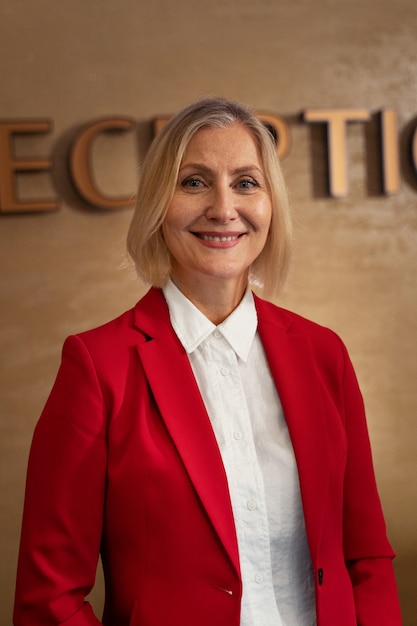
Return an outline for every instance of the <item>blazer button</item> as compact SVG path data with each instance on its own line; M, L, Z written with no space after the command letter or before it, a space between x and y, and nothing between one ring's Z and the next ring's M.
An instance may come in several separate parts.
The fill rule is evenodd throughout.
M321 586L323 583L324 576L324 572L322 568L319 568L318 571L318 584Z

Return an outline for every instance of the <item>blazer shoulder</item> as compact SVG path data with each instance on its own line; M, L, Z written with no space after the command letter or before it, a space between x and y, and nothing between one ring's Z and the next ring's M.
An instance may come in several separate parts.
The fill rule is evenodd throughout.
M265 349L267 353L282 351L283 346L299 359L309 358L318 372L334 387L338 387L341 380L345 378L347 372L353 371L350 357L347 348L339 335L329 328L293 312L266 301L257 299L256 303L258 314L259 330Z
M162 332L164 327L164 302L163 295L154 292L151 288L151 295L146 294L132 307L113 319L101 325L67 337L62 350L62 364L74 363L76 367L85 367L92 368L103 390L122 388L128 372L132 365L138 366L139 362L138 349L139 345L148 342L158 333ZM140 375L138 370L135 375ZM165 315L169 318L169 313Z
M302 335L307 337L321 339L328 338L329 341L341 342L340 338L335 331L301 315L255 296L255 302L259 319L261 323L276 325L286 332Z
M119 315L115 318L104 323L98 326L75 334L80 340L88 346L100 345L111 343L119 344L123 337L128 337L130 332L134 330L134 312L136 307L132 307Z
M169 313L164 298L160 289L152 288L132 307L115 318L99 326L76 334L85 344L92 347L96 345L114 345L115 348L131 343L137 344L146 341L160 332L164 328L169 320Z

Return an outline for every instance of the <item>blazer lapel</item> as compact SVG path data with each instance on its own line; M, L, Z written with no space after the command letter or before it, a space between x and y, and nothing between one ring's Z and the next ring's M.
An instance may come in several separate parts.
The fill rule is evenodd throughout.
M236 535L226 476L217 443L187 355L171 326L167 307L161 291L153 287L139 303L135 311L135 321L137 326L149 339L145 342L139 343L137 347L146 375L162 417L201 501L217 533L237 572L239 572L239 561Z
M146 342L138 342L137 348L158 407L198 495L224 547L236 569L239 573L238 548L226 476L215 437L186 353L171 327L168 310L161 291L153 287L135 308L135 320L137 328L148 337ZM313 561L319 544L325 495L327 491L328 467L325 415L325 408L313 357L307 338L291 331L291 317L255 297L259 323L258 328L268 361L283 407L297 462L308 539Z
M282 310L281 317L267 304L256 298L259 322L258 329L283 408L292 442L297 463L307 534L312 557L315 561L320 538L325 495L327 491L328 464L325 417L325 409L312 353L306 337L291 332L289 317Z

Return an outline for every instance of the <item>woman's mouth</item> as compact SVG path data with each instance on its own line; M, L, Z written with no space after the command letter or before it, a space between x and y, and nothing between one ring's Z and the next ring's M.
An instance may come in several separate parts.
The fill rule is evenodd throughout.
M204 241L223 242L231 242L236 240L245 233L227 234L207 234L203 233L193 232L192 234Z

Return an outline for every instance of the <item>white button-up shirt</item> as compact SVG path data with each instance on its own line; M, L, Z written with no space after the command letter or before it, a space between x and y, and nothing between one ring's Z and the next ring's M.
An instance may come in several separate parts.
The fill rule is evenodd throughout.
M293 449L280 402L257 330L257 316L252 294L248 289L240 304L224 322L216 326L184 296L171 281L162 289L168 305L172 325L179 339L187 352L218 443L227 477L237 536L243 588L240 626L314 626L316 622L314 591L314 578L307 541L297 470Z

